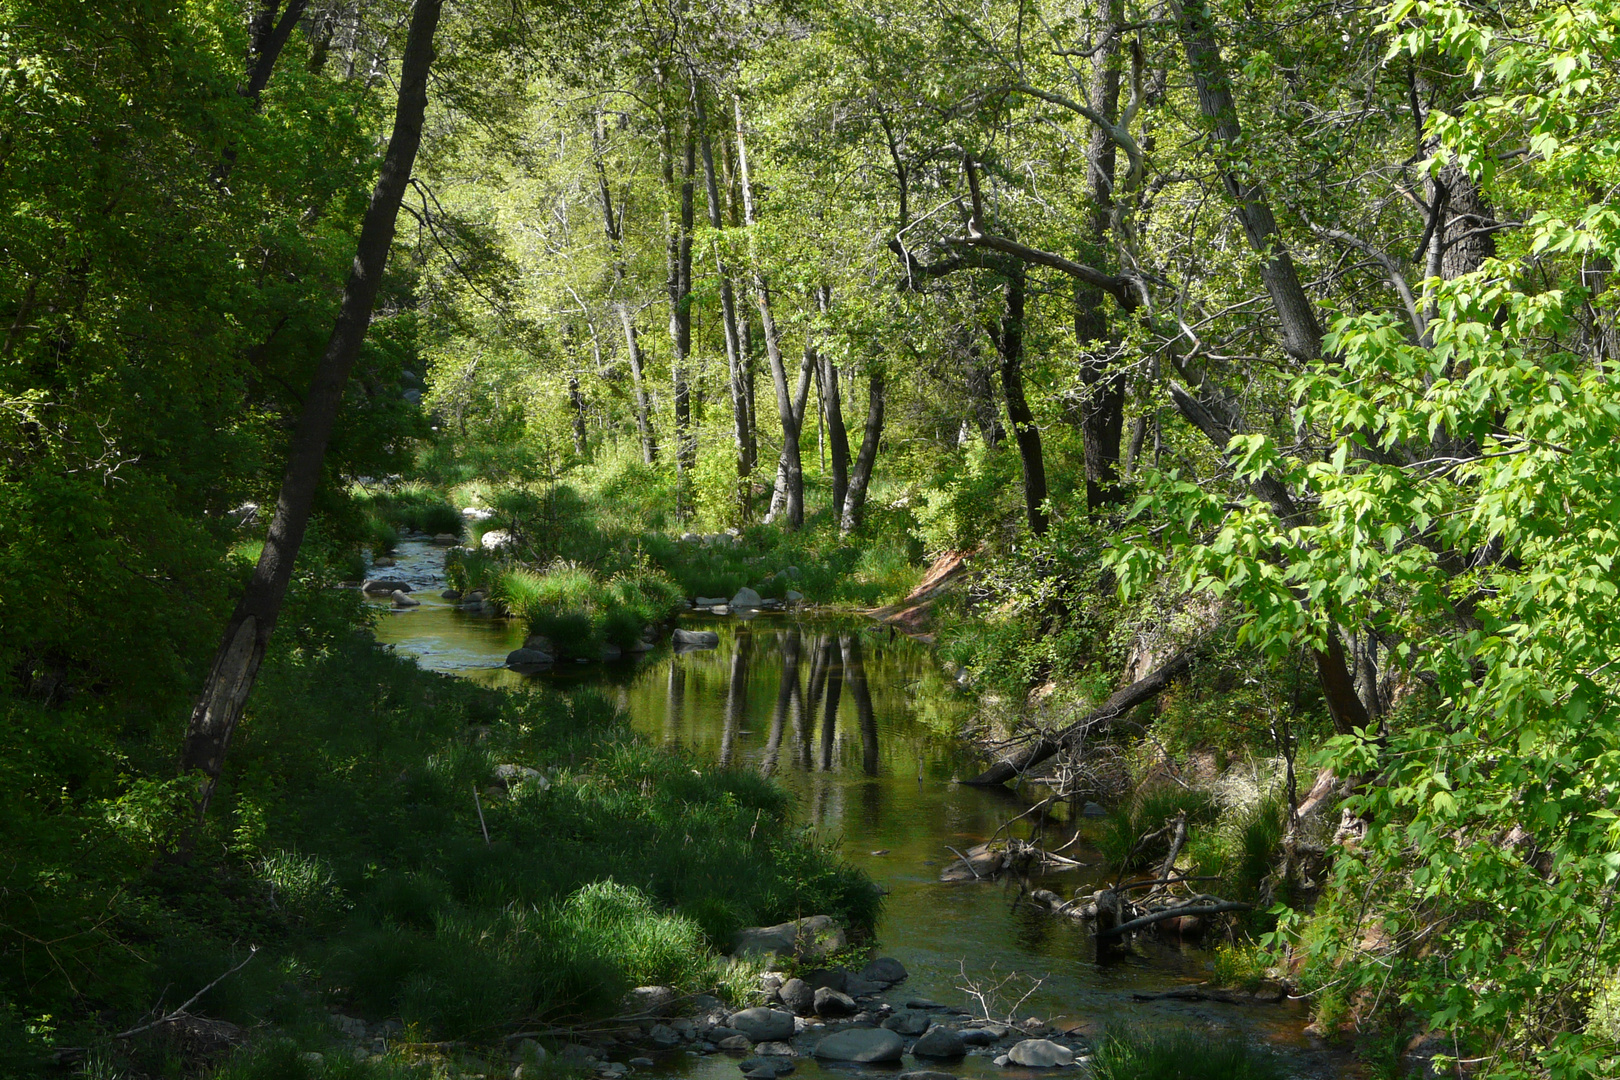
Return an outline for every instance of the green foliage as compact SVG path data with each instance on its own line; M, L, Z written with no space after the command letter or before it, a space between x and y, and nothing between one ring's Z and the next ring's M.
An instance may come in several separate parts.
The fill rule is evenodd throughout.
M1101 1080L1282 1080L1288 1074L1280 1061L1239 1034L1217 1035L1184 1027L1171 1030L1134 1028L1126 1029L1110 1028L1101 1040L1092 1061L1093 1074Z
M355 488L353 497L359 511L368 522L377 522L396 531L416 532L430 535L449 534L460 537L465 529L465 522L458 509L450 504L435 488L419 483L410 483L375 489Z
M1201 789L1164 785L1139 789L1128 802L1112 811L1106 820L1097 844L1111 866L1121 870L1133 870L1150 864L1168 853L1173 823L1179 814L1187 814L1190 834L1196 826L1212 823L1218 817L1218 807L1210 793Z

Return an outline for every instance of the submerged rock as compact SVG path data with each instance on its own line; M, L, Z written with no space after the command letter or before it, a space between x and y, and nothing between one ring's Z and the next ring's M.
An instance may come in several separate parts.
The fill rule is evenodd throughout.
M901 1060L904 1044L900 1036L892 1031L880 1028L850 1028L819 1040L813 1051L816 1057L824 1060L863 1063L897 1062Z
M894 1013L883 1021L883 1027L903 1035L912 1036L920 1035L927 1031L931 1023L931 1018L924 1012L906 1009Z
M368 594L389 595L395 592L411 592L411 587L407 582L397 579L381 578L364 580L361 586L362 591Z

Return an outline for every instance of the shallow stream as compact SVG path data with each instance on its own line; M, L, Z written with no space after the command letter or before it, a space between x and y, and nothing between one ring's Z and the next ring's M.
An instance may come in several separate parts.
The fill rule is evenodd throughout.
M1095 1035L1108 1025L1196 1025L1214 1032L1234 1030L1274 1048L1298 1077L1353 1076L1346 1056L1304 1033L1304 1004L1259 1005L1133 1000L1133 992L1155 992L1208 978L1210 954L1201 948L1144 935L1129 951L1098 959L1085 924L1021 904L1019 881L941 883L941 871L958 860L952 852L983 842L1028 804L1010 792L980 790L952 782L978 770L950 735L966 704L921 645L860 621L782 614L754 618L687 616L682 626L719 631L719 648L677 654L667 648L612 664L565 664L542 676L520 676L501 667L506 653L522 644L523 630L514 622L461 612L442 598L442 549L411 540L400 545L395 568L377 573L408 580L422 606L385 612L376 637L426 666L494 685L518 685L534 677L565 685L591 684L617 696L639 734L657 742L681 745L717 762L771 773L796 796L801 818L838 842L845 856L889 892L878 932L882 953L900 959L911 975L890 997L923 997L980 1011L966 987L991 988L1011 977L993 997L999 1015L1028 993L1015 1012ZM1042 876L1034 884L1062 895L1103 885L1100 855L1083 841L1066 853L1092 866ZM731 1080L740 1076L733 1058L678 1058L652 1074ZM959 1063L918 1065L970 1077L1038 1076L1039 1070L997 1069L988 1057L971 1056ZM794 1077L816 1078L825 1070L803 1058Z

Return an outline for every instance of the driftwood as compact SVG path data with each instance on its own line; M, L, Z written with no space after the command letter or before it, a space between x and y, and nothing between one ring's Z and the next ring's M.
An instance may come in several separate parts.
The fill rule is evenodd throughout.
M961 782L974 786L990 786L1003 784L1020 776L1032 767L1066 749L1072 749L1090 736L1106 732L1117 719L1137 706L1155 697L1176 678L1190 669L1196 650L1189 646L1143 678L1116 692L1099 707L1063 729L1027 744L1010 756L996 763L977 776Z
M1222 900L1214 896L1204 895L1192 898L1188 903L1151 912L1110 927L1098 926L1096 933L1099 938L1118 937L1174 917L1209 915L1235 911L1252 910L1253 905L1246 902Z
M1184 1001L1212 1001L1230 1004L1278 1004L1287 996L1280 985L1264 983L1253 991L1237 990L1213 987L1203 984L1179 987L1159 992L1135 992L1131 995L1134 1000L1143 1001L1175 1000Z

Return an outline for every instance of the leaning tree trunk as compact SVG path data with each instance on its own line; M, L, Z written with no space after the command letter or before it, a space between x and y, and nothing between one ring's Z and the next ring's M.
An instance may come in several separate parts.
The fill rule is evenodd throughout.
M347 381L367 331L395 230L395 221L421 140L433 46L443 0L415 0L403 58L394 125L376 185L363 221L355 255L335 324L310 387L290 445L288 463L269 533L252 577L229 622L199 700L191 716L182 752L181 769L202 773L196 809L199 819L206 813L220 777L229 743L252 689L283 602L323 470L325 454Z
M1027 517L1030 532L1038 536L1046 531L1048 521L1044 506L1048 494L1041 438L1025 395L1022 380L1023 341L1025 313L1025 271L1022 262L1009 260L1005 290L1006 310L995 339L1000 361L1000 370L1009 421L1020 457Z
M840 533L847 534L858 528L863 517L871 477L883 429L885 410L886 383L882 370L873 362L868 378L868 408L860 450L849 476L840 518Z

